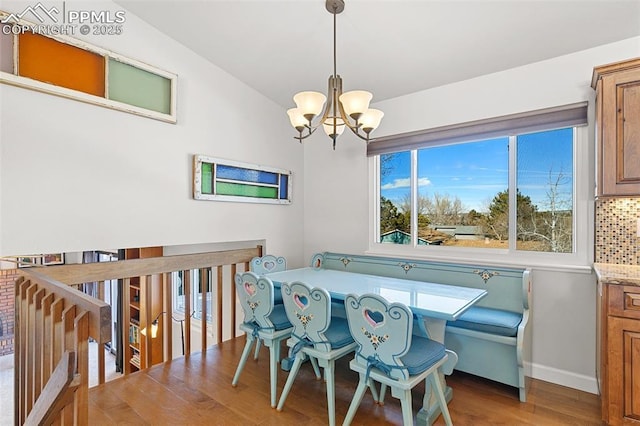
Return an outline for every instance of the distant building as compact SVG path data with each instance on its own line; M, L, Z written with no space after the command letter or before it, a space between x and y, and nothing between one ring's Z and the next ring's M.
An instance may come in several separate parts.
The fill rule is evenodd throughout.
M380 240L381 243L406 244L411 244L411 235L403 231L397 229L395 230L386 232L381 235ZM429 240L418 237L418 245L439 245L443 242L441 239L437 240Z
M481 226L453 225L434 225L432 228L436 231L446 234L458 240L482 240L485 236L483 230Z

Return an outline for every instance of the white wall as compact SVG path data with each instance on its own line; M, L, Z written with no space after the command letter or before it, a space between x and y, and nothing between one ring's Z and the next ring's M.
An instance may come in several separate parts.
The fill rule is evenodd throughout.
M302 263L303 149L291 139L288 121L282 108L228 74L127 12L123 35L81 37L95 45L175 73L178 77L176 125L6 85L0 85L0 255L87 250L114 247L162 246L232 241L267 240L269 251L286 256L293 264ZM201 154L293 170L293 203L289 206L202 201L192 200L192 154ZM66 1L66 9L121 10L112 2L82 2ZM2 2L2 9L20 13L30 2Z
M584 101L590 101L590 124L593 123L593 109L594 93L590 86L593 67L599 65L640 56L640 37L429 90L378 103L374 106L384 111L385 116L376 136L400 133ZM597 393L595 377L595 281L593 274L578 271L539 267L534 270L533 306L533 348L532 373L534 377ZM336 153L327 148L329 142L318 135L305 146L305 258L309 259L317 251L329 250L343 252L364 253L369 247L370 175L364 145L346 133L339 139ZM593 200L594 164L594 130L589 124L589 152L584 157L588 163L588 181L581 193L576 195L578 203L589 210L588 237L586 241L588 256L583 257L584 266L588 266L592 257L593 235Z

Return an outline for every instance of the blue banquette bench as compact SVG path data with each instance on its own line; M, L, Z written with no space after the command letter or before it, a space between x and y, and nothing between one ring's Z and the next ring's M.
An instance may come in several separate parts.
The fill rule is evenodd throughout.
M525 366L529 368L531 361L531 319L530 315L532 272L528 269L485 266L383 257L324 252L313 256L311 266L352 272L485 289L488 294L455 321L448 321L445 333L445 346L459 356L455 369L519 388L519 400L525 403L528 384L525 375Z

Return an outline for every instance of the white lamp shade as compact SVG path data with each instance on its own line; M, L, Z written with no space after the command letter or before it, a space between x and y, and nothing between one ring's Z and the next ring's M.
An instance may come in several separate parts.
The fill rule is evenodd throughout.
M370 132L378 127L384 115L382 111L375 109L368 109L360 118L359 120L363 130Z
M371 100L373 95L369 92L365 91L358 90L346 92L340 95L339 99L343 106L344 110L347 115L352 116L352 114L361 114L365 112L369 108L369 104Z
M292 126L297 129L301 127L306 127L304 126L308 124L308 121L301 112L298 108L292 108L286 111L289 117Z
M325 132L328 136L332 136L334 133L333 118L328 118L323 124L323 128ZM343 132L345 127L344 122L342 119L338 118L334 119L336 120L335 135L341 135Z
M300 92L295 95L293 99L296 104L297 108L303 116L310 116L314 117L320 114L322 110L324 104L326 100L326 96L322 93L310 91Z

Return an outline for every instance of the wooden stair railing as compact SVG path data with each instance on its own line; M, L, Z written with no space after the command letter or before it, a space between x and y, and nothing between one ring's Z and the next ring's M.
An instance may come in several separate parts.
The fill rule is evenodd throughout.
M24 426L49 425L59 420L60 414L65 412L65 408L74 402L75 392L81 382L80 377L76 372L76 356L75 352L66 351L57 366L26 419ZM65 425L65 420L60 422Z
M57 423L83 425L88 423L88 345L90 336L101 344L111 341L111 309L109 305L62 283L51 279L34 269L25 272L17 279L15 289L15 317L16 343L14 349L14 424L23 424L36 408L47 407L45 415ZM67 403L68 397L53 398L53 407L50 406L51 394L62 373L56 369L73 368L74 381L71 401ZM73 352L73 362L63 360L66 352Z
M133 277L141 277L140 281L150 292L160 288L165 296L163 301L165 342L171 342L172 292L170 287L172 272L183 271L185 296L184 335L184 352L187 356L191 351L190 331L192 319L188 312L192 312L191 297L194 288L205 288L204 276L211 276L212 303L216 299L217 306L208 306L207 298L203 296L200 308L203 317L199 320L202 336L202 349L207 348L207 312L213 314L215 341L222 342L224 318L228 323L227 333L232 339L237 333L234 275L237 270L249 270L249 262L254 257L262 255L262 245L250 248L204 253L135 259L101 263L75 264L24 269L16 282L16 336L14 374L15 424L23 424L31 416L41 416L41 406L53 407L54 412L64 405L59 413L45 413L47 418L53 418L56 424L88 424L88 345L90 337L97 342L99 348L111 340L111 306L74 288L88 282L97 282L102 287L107 280L122 279L125 283ZM63 367L58 366L66 352L75 352L75 369L70 388L51 405L51 388L58 388L52 374L56 368L69 368L70 361ZM105 351L98 349L98 380L101 385L105 380ZM144 312L140 324L149 325L159 312ZM170 360L172 356L170 348L165 347L160 361ZM199 270L200 282L192 283L190 277L193 270ZM128 344L127 334L123 333L123 344ZM72 403L65 404L72 393ZM150 280L154 276L159 276L160 280ZM145 337L149 342L151 338L148 332Z

